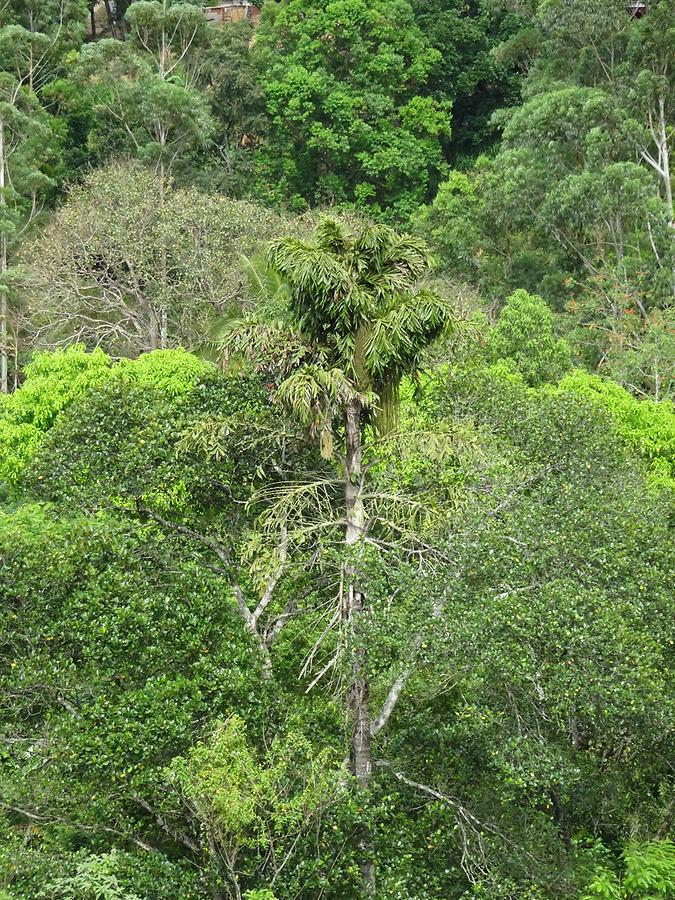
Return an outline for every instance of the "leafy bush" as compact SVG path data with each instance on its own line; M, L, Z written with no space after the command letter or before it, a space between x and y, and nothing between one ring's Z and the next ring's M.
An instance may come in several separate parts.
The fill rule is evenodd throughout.
M602 377L577 370L561 380L557 388L563 392L571 392L589 397L610 415L620 436L630 448L648 461L653 483L675 488L675 409L670 401L657 402L649 399L639 400L615 383Z
M605 867L599 868L582 899L587 900L654 900L661 898L671 898L675 896L675 844L670 840L661 840L642 843L631 843L622 854L623 871L619 874Z
M38 448L44 435L53 425L61 412L89 388L106 380L110 374L110 358L100 350L89 353L79 344L64 350L37 352L25 371L25 382L15 393L0 398L0 481L13 485L18 482L25 467Z

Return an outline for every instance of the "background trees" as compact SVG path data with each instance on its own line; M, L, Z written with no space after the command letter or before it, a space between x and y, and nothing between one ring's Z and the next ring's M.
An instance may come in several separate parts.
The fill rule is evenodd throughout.
M333 4L325 8L301 3L267 6L257 40L256 55L265 73L264 88L271 125L269 137L260 156L261 180L274 187L276 200L289 199L297 205L347 202L402 218L431 195L444 169L442 141L450 135L450 104L419 95L441 55L429 45L414 21L412 8L403 0L388 1L377 4Z
M640 20L627 16L624 3L536 4L520 40L523 48L536 47L536 56L529 59L522 106L496 113L494 122L504 125L501 147L493 161L478 159L472 172L454 173L429 209L420 212L420 229L434 240L447 272L469 279L497 298L519 286L546 297L549 303L566 314L560 326L568 330L575 351L585 365L598 366L645 396L646 380L633 367L639 356L657 374L650 379L652 392L663 368L654 341L655 328L666 342L673 301L673 239L669 155L672 142L672 111L668 113L666 95L671 96L672 30L663 23L664 8L658 3ZM511 53L518 43L515 35L501 53Z
M70 197L47 230L28 252L40 263L30 266L30 288L33 296L32 321L37 341L53 344L71 340L73 335L90 346L102 346L114 353L135 355L142 351L205 339L210 321L237 306L245 284L238 257L281 230L283 220L270 211L250 203L174 189L161 174L140 172L130 166L116 166L93 173Z
M6 73L0 73L0 274L2 281L0 288L0 392L8 392L10 358L13 357L14 383L18 383L18 350L19 310L10 303L12 281L10 270L11 255L19 238L40 212L44 196L54 185L53 175L58 168L58 141L48 119L30 91L26 90L23 80Z

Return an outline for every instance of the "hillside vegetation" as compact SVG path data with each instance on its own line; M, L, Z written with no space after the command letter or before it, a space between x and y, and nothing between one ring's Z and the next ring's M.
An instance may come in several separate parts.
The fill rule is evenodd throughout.
M675 7L672 0L263 0L259 14L218 27L193 3L8 0L0 12L0 900L671 900L675 899L674 782L675 221L670 157L675 141Z

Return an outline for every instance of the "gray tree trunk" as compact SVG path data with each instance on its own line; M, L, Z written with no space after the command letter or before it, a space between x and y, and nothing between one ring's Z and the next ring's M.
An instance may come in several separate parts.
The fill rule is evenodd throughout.
M346 600L344 612L351 635L351 680L347 698L352 730L351 765L359 790L365 792L369 789L372 772L371 730L366 652L363 638L361 621L365 607L365 597L358 584L359 575L352 559L345 574ZM361 407L356 401L349 404L345 416L346 446L345 473L345 495L346 517L345 540L348 547L355 548L363 541L366 525L362 491ZM365 895L371 897L375 895L375 873L370 836L365 829L360 841L362 883Z
M0 392L8 393L8 305L5 290L6 284L3 288L0 298ZM6 184L6 168L4 123L0 121L0 204L5 205L4 189ZM4 277L8 267L8 250L7 239L4 235L0 240L0 269Z

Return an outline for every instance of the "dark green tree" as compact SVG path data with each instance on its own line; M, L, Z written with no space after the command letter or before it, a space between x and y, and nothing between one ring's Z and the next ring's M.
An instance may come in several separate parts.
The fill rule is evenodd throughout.
M22 236L42 210L42 205L54 187L59 168L59 145L58 134L49 117L23 81L3 71L0 75L0 392L6 393L9 388L9 359L14 354L14 383L16 387L18 376L19 311L10 304L12 280L10 268L13 252Z
M325 6L300 0L265 6L254 46L271 123L269 135L259 155L259 187L277 202L288 201L297 206L344 202L392 218L406 218L418 204L430 199L444 172L443 142L450 134L450 104L432 98L424 88L442 55L424 39L407 0L379 0L374 4L350 2Z

